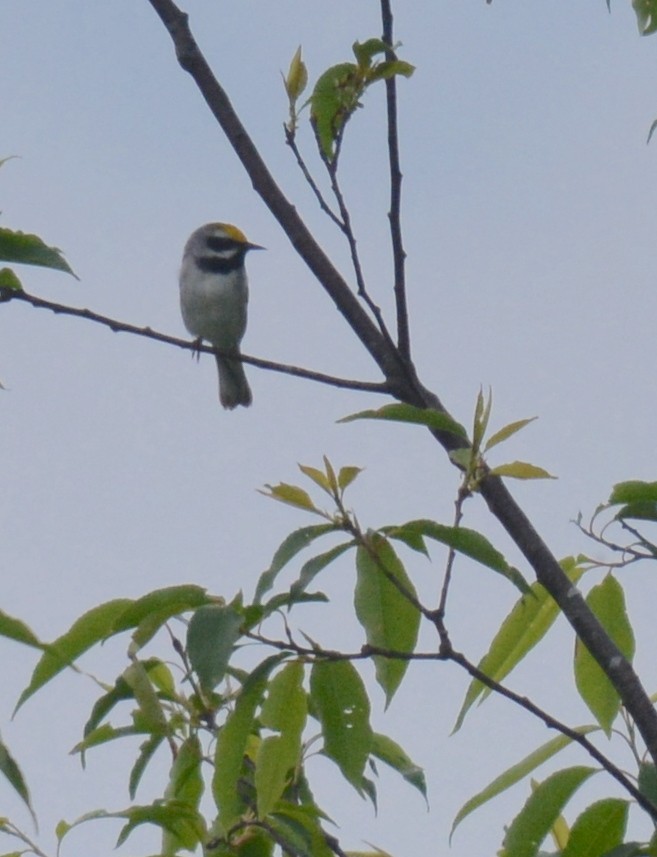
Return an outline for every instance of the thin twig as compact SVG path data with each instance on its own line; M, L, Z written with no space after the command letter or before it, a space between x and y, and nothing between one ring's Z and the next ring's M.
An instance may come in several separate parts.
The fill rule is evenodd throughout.
M440 617L444 620L449 587L451 580L453 567L456 555L456 551L454 547L450 546L448 554L445 572L439 603L437 610ZM462 486L459 490L457 498L455 502L454 528L459 528L463 515L463 505L470 493Z
M336 143L336 151L333 159L328 158L320 149L322 160L326 167L334 196L338 205L342 222L341 230L345 236L348 243L357 285L357 293L369 308L372 313L383 336L390 347L394 350L396 347L385 322L381 309L371 297L366 287L359 255L355 234L352 227L350 214L337 176L338 152L338 143Z
M403 246L401 224L401 193L402 175L400 166L396 77L392 75L385 80L386 90L388 134L388 150L390 174L390 205L389 216L394 272L394 291L396 304L397 326L397 342L400 353L409 362L411 358L409 322L405 278L405 264L406 254ZM381 0L381 11L383 30L382 39L389 47L385 58L389 61L395 60L393 34L393 18L390 0Z
M311 174L297 145L294 133L285 125L284 127L287 145L289 146L293 153L306 181L317 199L320 207L340 230L344 231L344 224L331 208Z
M36 857L48 857L45 852L42 851L26 834L7 819L3 819L2 827L2 831L22 841ZM22 853L27 853L23 851Z
M291 365L276 362L243 354L236 355L231 352L179 338L158 332L149 327L140 327L98 314L88 309L73 307L36 297L23 291L8 289L0 289L0 303L15 300L24 301L35 307L49 310L57 314L67 315L82 318L109 328L114 332L125 332L174 346L197 353L201 352L221 356L230 356L234 359L256 367L309 380L344 389L381 393L390 393L388 385L384 383L371 382L346 379Z

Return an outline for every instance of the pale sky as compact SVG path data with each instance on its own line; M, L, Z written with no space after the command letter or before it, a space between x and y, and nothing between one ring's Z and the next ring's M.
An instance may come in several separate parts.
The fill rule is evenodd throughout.
M413 351L420 377L467 426L479 387L494 389L493 429L522 417L541 417L491 460L528 459L560 477L512 488L557 557L590 549L570 521L605 500L615 481L654 478L655 371L657 142L646 147L647 131L656 115L657 40L639 38L630 4L594 0L543 4L396 0L394 16L401 57L418 67L413 79L399 83L405 238ZM190 581L227 597L252 590L285 534L312 521L257 494L262 484L300 480L295 464L354 464L365 468L349 499L363 525L373 527L424 516L449 524L458 477L443 453L421 429L367 423L335 424L344 415L387 401L247 367L255 404L228 414L219 407L213 358L196 363L177 349L15 303L0 305L1 471L3 610L24 619L44 639L53 639L95 603ZM379 374L257 197L189 77L176 64L170 40L147 1L5 0L0 9L3 135L0 156L18 155L0 170L2 225L38 234L64 251L80 282L59 273L23 269L23 285L32 293L183 337L176 276L189 232L210 219L232 222L268 251L248 258L251 298L245 353L354 378L380 381ZM370 681L375 727L397 739L427 774L431 812L413 790L385 771L380 779L378 818L321 759L315 769L319 800L337 822L343 847L365 849L367 840L394 854L493 854L528 793L524 783L463 823L448 851L448 831L459 806L493 777L552 735L504 701L491 699L449 738L468 680L453 665L413 666L387 714L380 691ZM280 75L301 43L312 81L328 66L351 58L351 43L381 34L377 3L310 0L190 0L187 6L198 41L280 184L344 273L350 275L346 247L304 184L281 134L287 106ZM28 778L41 826L40 844L51 855L54 823L96 808L126 807L129 757L107 748L90 755L86 772L69 756L98 690L82 676L61 677L8 720L35 662L32 653L5 642L0 729ZM387 312L391 308L383 94L373 89L347 130L341 172L371 292ZM462 561L458 566L448 623L456 646L477 662L517 594L497 577ZM508 684L574 725L591 721L570 677L573 637L564 623ZM317 583L336 599L332 608L299 610L297 621L328 646L359 646L363 637L350 619L354 560L345 559ZM621 575L638 633L637 663L650 693L655 689L654 574L638 567ZM62 854L110 853L119 825L103 821L73 833ZM477 498L468 503L466 525L480 528L528 577L532 576ZM84 668L110 682L125 667L126 638L83 660ZM438 591L444 555L436 549L431 564L407 555L409 572L428 602ZM2 782L0 810L29 828L29 818ZM119 854L157 848L154 835L139 834ZM617 792L601 777L582 797ZM307 127L299 140L321 176ZM157 796L145 784L140 803ZM425 630L422 646L436 646Z

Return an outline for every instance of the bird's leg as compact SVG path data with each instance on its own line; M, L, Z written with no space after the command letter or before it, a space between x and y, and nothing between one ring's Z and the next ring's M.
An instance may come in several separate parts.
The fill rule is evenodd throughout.
M202 343L202 337L198 336L194 341L192 352L192 358L196 357L197 363L200 359L200 350Z

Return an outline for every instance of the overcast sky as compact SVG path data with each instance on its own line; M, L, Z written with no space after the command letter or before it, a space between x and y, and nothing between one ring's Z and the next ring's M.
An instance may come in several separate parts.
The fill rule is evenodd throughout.
M588 0L551 3L397 0L395 22L400 56L418 67L413 79L399 83L405 233L413 350L420 377L469 426L477 390L493 387L493 428L522 417L541 417L491 459L530 459L558 476L558 481L514 486L514 492L558 557L589 549L570 521L605 500L614 481L655 478L656 256L657 144L645 144L656 109L657 40L639 38L630 4ZM298 480L296 462L317 465L322 459L365 467L350 502L366 527L429 516L448 524L458 479L439 447L419 429L380 424L335 424L339 417L386 401L247 367L254 405L228 414L218 406L214 360L192 361L187 352L16 303L0 305L0 414L2 609L25 619L43 638L52 639L95 603L190 581L230 598L240 587L248 596L284 535L310 520L257 494L263 483ZM147 1L5 0L0 9L3 132L0 156L18 155L0 170L2 225L38 234L63 250L81 282L59 273L21 270L26 291L182 336L176 274L188 233L209 219L233 222L268 251L248 257L252 301L244 352L361 380L380 380L377 371L252 189L194 86L176 64L169 38ZM394 854L445 853L452 816L471 794L550 735L504 701L489 700L454 738L448 737L468 682L454 666L414 666L388 713L373 687L373 719L427 769L431 813L416 792L384 773L378 818L320 760L318 792L351 850L372 842ZM305 0L190 0L186 6L198 40L275 176L342 271L350 277L346 247L305 186L281 134L287 105L280 75L301 43L312 80L331 64L350 59L352 42L380 34L377 2ZM34 663L33 655L5 642L0 725L32 788L44 849L53 853L53 824L98 807L117 809L127 805L128 759L107 748L91 755L86 773L66 753L76 742L97 689L81 676L63 676L7 721ZM383 88L371 92L347 131L341 170L371 292L386 311L391 308ZM450 618L454 644L477 661L516 595L502 580L463 562L457 569ZM569 668L573 636L563 627L508 683L574 724L592 719L575 694ZM349 619L354 563L347 559L329 571L321 586L337 599L335 608L300 611L299 622L328 646L360 645L361 634ZM454 854L493 854L528 790L525 784L464 823L451 846ZM649 691L655 690L654 574L638 568L622 575L639 633L638 663ZM108 821L73 833L63 854L109 853L119 829ZM124 666L125 639L84 660L84 667L110 682ZM466 524L480 528L531 576L478 499L469 502ZM432 564L410 557L408 567L425 599L436 598L443 556L436 550ZM30 824L18 801L1 784L2 812ZM122 853L153 848L155 839L145 835ZM299 139L315 166L308 128Z

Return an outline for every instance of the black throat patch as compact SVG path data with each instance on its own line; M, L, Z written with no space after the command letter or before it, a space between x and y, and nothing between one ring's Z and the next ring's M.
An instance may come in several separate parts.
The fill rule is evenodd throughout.
M225 258L218 256L200 256L196 261L196 265L201 271L209 273L229 273L243 267L244 262L245 250L238 250L232 255Z

